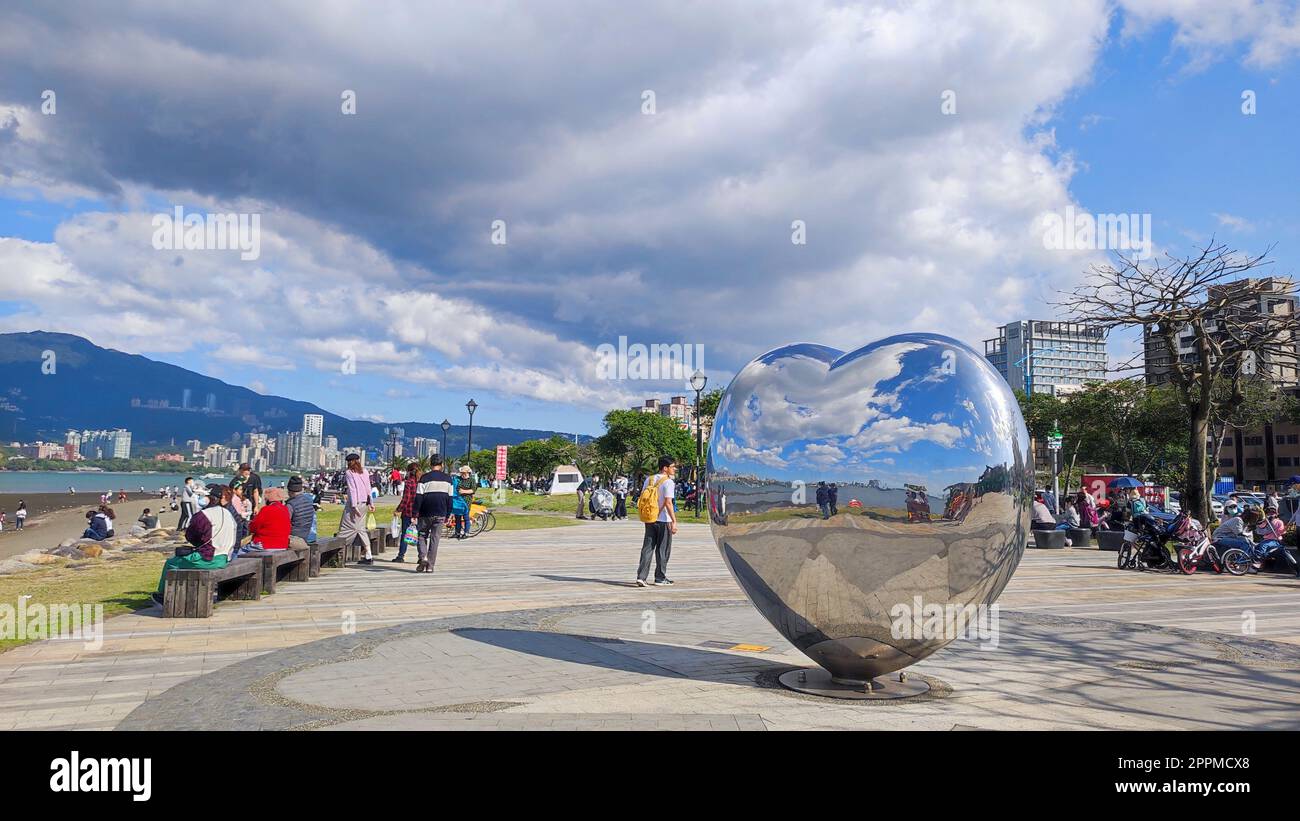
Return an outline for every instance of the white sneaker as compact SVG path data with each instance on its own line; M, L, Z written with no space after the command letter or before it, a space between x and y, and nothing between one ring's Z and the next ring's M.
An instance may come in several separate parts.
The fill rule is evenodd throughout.
M647 581L637 578L634 583L636 587L643 588L648 587Z

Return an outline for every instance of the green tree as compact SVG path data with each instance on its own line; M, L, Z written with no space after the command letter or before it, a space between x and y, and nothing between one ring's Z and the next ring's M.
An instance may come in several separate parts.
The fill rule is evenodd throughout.
M604 416L605 433L594 441L595 454L609 460L618 473L637 475L653 471L657 457L664 455L671 456L683 464L692 464L695 446L693 437L669 417L632 410L612 410Z
M495 479L496 473L496 453L495 448L489 449L485 448L473 451L469 459L470 466L476 477L491 481Z
M1260 269L1269 265L1268 251L1255 256L1243 255L1212 240L1189 257L1148 260L1117 255L1115 263L1094 267L1086 282L1057 303L1069 321L1089 324L1107 331L1122 328L1141 329L1150 342L1138 356L1167 376L1185 411L1188 461L1181 506L1203 521L1209 518L1209 446L1213 419L1232 415L1220 404L1226 395L1230 404L1241 390L1215 391L1219 379L1238 381L1259 363L1290 369L1298 364L1296 340L1300 335L1300 312L1259 309L1258 305L1284 302L1297 293L1294 282L1260 275ZM1140 368L1135 358L1119 369Z

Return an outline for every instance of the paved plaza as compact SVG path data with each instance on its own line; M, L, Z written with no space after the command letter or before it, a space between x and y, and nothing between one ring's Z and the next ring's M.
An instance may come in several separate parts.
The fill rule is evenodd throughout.
M163 620L155 609L108 620L104 647L90 652L77 640L37 642L0 655L0 729L864 729L1255 728L1300 729L1300 582L1280 574L1233 578L1202 574L1189 577L1115 570L1113 553L1094 550L1029 551L1002 598L997 648L960 640L909 669L932 685L928 695L899 702L842 702L795 694L775 684L778 674L809 663L751 608L725 569L706 525L684 526L674 541L671 588L630 586L640 542L640 523L593 523L574 528L490 533L443 547L435 575L416 575L413 563L329 570L308 584L286 584L259 602L223 602L208 620Z

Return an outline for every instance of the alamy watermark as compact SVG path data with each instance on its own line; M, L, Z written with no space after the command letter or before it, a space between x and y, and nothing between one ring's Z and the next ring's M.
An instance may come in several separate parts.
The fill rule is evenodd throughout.
M617 346L605 342L596 347L597 363L597 378L608 380L652 380L689 379L695 372L704 370L704 348L703 344L675 343L628 344L627 336L619 336Z
M250 261L260 258L260 213L220 213L216 214L186 213L183 206L177 205L171 214L159 213L152 218L153 231L152 246L158 250L239 250L241 260Z
M81 639L87 651L98 651L103 645L104 608L102 604L29 604L30 595L18 598L17 606L7 603L0 603L0 639L11 640Z
M912 603L898 603L890 609L892 637L897 640L980 640L980 650L992 650L997 648L999 643L999 605L970 604L966 605L927 603L919 595L913 597Z
M1104 213L1094 214L1067 206L1063 213L1047 212L1040 217L1043 228L1042 240L1044 248L1051 250L1106 250L1130 252L1135 259L1148 259L1152 253L1151 222L1152 217L1149 213L1115 214Z

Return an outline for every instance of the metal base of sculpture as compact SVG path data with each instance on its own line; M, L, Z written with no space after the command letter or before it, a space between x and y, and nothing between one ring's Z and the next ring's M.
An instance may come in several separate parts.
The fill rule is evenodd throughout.
M906 672L860 681L838 679L822 668L806 668L785 672L777 680L788 689L809 695L848 700L889 700L915 697L930 692L930 684L921 678L908 676Z

